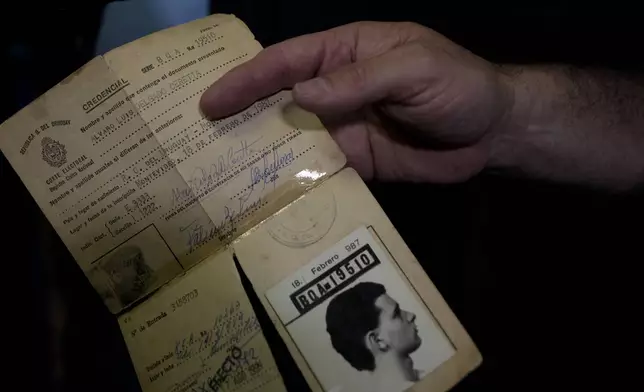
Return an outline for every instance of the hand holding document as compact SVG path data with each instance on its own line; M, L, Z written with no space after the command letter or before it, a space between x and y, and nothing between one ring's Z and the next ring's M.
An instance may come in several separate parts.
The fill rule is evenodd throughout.
M242 22L229 15L216 15L143 38L96 58L3 124L0 140L3 150L83 270L101 292L113 291L110 310L119 312L137 298L165 283L300 194L316 180L334 173L344 165L344 157L316 117L294 106L287 91L255 103L237 115L218 121L207 121L198 110L198 103L201 95L212 81L239 63L255 55L262 49ZM129 292L123 297L117 288L129 285L118 280L130 278L124 268L143 268L144 263L153 270L154 282L136 283L139 293ZM120 247L139 246L144 261L135 265L113 261Z
M142 388L146 391L232 391L285 390L282 380L232 261L234 253L312 389L317 390L368 390L378 383L374 366L352 365L352 351L372 353L373 361L384 364L395 346L408 352L407 374L385 390L432 387L436 391L448 389L481 362L477 349L355 172L343 168L347 160L317 118L294 104L289 90L259 100L233 116L211 122L198 109L199 98L211 83L229 70L256 55L262 49L246 26L232 15L215 15L147 36L94 59L0 126L0 147L111 312L117 316ZM326 309L343 308L341 299L364 287L376 288L371 306L377 319L387 311L399 318L356 329L333 327L333 320L344 320L343 311L332 317ZM346 333L358 337L358 344L339 349ZM396 345L394 329L407 336L406 344ZM382 330L384 325L392 328L388 337ZM377 369L394 369L391 364Z

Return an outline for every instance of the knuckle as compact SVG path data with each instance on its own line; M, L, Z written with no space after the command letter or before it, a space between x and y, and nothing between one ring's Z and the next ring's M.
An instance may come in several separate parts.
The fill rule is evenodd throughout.
M408 21L404 21L406 22L400 22L399 25L401 29L411 31L409 32L414 32L428 30L427 28L417 23Z
M428 39L432 37L435 33L433 30L415 22L411 22L407 21L398 23L399 29L412 40L417 39Z
M355 61L355 47L347 40L345 35L339 31L329 30L326 35L326 39L323 41L325 44L323 49L324 53L324 60L322 66L320 67L320 71L335 69L342 64Z
M418 41L407 44L407 48L409 56L413 57L420 67L424 68L433 66L435 63L435 56L431 48L422 41Z
M281 45L279 44L274 46L274 53L276 60L271 63L275 64L279 64L279 67L276 67L275 71L279 79L279 80L290 81L293 75L297 70L297 62L293 58L293 54L288 49L287 45Z
M381 23L382 22L362 21L358 21L349 24L350 27L357 30L368 28L373 28L378 27Z
M346 82L353 88L362 90L366 86L369 77L368 72L366 68L361 66L355 66L357 67L352 67L348 69L346 74L347 78ZM345 83L342 80L341 83Z

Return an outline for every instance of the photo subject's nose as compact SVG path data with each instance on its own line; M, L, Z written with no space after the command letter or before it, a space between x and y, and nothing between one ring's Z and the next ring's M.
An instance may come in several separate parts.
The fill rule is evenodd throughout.
M416 315L413 313L408 311L407 313L409 322L414 322L416 318Z

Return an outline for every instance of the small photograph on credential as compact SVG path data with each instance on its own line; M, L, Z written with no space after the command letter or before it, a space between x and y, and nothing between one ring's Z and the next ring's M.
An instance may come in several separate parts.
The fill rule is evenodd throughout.
M321 385L327 391L379 391L400 392L407 389L454 355L455 349L387 252L365 226L349 235L288 278L269 290L266 296Z
M180 272L182 268L171 251L154 226L150 225L94 262L94 267L88 274L88 278L110 310L117 311L129 305L155 287L165 282L167 277Z

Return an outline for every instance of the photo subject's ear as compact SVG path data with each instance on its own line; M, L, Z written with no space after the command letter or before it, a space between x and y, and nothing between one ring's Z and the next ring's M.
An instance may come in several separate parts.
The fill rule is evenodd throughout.
M369 350L373 352L378 351L385 352L389 350L389 346L384 339L380 338L376 330L371 330L373 331L369 331L365 337L365 342Z

